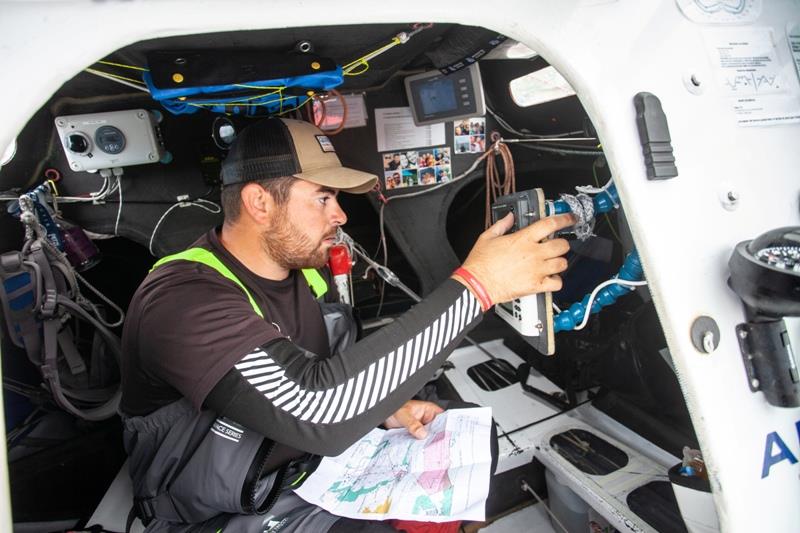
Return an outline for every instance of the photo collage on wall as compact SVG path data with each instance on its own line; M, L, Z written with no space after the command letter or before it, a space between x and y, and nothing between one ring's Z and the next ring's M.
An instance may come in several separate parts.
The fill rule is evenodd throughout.
M454 146L456 154L475 153L482 153L486 150L485 133L485 117L474 117L455 121L454 124Z
M432 185L452 181L451 153L449 147L436 147L409 151L386 153L382 155L383 159L384 179L386 190L408 187Z

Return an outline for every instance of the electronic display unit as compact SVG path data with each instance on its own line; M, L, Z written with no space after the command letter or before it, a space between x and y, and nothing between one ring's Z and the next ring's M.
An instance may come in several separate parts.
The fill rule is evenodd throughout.
M551 355L555 352L555 344L551 292L522 296L509 302L498 303L495 307L495 313L520 333L525 340L542 354ZM491 210L493 223L504 217L510 212L514 214L514 224L508 233L512 233L529 225L542 218L545 212L543 190L539 188L499 197L493 204Z
M406 92L411 109L414 123L418 126L484 115L485 111L485 106L479 68L476 62L468 68L446 75L437 70L407 77L405 81Z

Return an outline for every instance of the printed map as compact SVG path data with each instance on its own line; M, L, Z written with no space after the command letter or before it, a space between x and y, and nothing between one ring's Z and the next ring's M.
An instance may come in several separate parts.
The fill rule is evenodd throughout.
M314 474L296 491L298 495L336 515L359 519L402 519L440 522L455 520L483 520L489 483L491 456L490 450L491 408L447 410L427 426L428 436L421 441L410 436L405 429L384 430L374 429L339 456L323 460Z

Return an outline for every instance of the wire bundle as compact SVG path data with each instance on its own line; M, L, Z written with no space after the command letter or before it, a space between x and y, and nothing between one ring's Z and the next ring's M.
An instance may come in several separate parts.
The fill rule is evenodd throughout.
M488 157L486 161L486 193L485 216L485 228L487 228L492 224L491 215L491 207L498 197L510 194L516 192L515 168L512 155L507 145L497 139L488 153L492 153L494 157ZM503 166L503 176L501 174L496 161L497 157L501 158Z

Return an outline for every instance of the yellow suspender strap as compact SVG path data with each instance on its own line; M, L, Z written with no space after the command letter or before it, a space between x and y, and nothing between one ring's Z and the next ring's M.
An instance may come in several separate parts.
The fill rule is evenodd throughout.
M264 318L263 314L251 294L244 285L227 266L226 266L211 252L203 248L191 248L182 252L164 257L157 261L151 269L151 271L166 263L177 260L183 260L197 262L201 263L213 269L226 278L232 281L241 288L246 295L250 304L258 316ZM316 269L311 268L301 270L312 292L317 299L323 296L328 290L327 282Z
M211 252L202 248L191 248L182 252L168 256L162 258L154 264L151 271L166 263L177 260L183 260L197 262L201 263L215 270L226 278L232 281L243 290L257 315L263 319L264 316L251 294L244 285L233 273L230 269L226 266Z
M311 268L301 270L315 298L320 298L328 291L328 286L326 281L318 271L317 269Z

